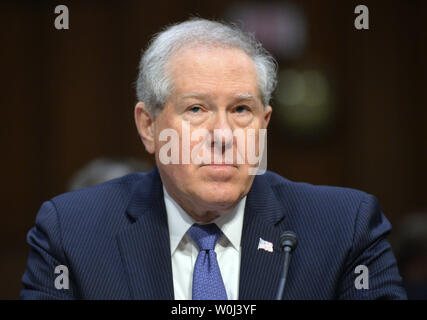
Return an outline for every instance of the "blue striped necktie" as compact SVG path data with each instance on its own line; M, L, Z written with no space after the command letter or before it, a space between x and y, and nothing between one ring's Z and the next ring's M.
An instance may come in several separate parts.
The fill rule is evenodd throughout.
M215 251L214 251L217 240L221 237L222 232L213 222L212 224L202 225L198 225L194 224L187 232L190 237L196 242L200 250L196 261L193 274L192 297L193 300L227 300L227 296L221 275Z

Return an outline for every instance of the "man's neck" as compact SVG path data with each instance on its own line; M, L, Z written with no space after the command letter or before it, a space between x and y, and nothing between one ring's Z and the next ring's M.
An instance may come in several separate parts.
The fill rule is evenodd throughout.
M208 223L214 220L219 217L224 215L231 211L239 202L242 199L239 199L235 202L227 204L215 205L208 203L202 203L188 197L178 196L169 190L165 187L166 190L169 195L189 216L194 220L201 223Z

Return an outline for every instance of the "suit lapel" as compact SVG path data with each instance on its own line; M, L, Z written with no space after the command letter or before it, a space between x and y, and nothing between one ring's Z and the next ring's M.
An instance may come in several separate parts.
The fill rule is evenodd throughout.
M173 299L174 297L170 251L170 243L166 211L164 203L162 185L157 168L154 168L141 182L137 183L133 192L127 211L129 217L133 223L126 229L117 235L117 240L123 264L128 277L129 285L133 299Z
M133 223L127 228L117 235L117 243L125 270L127 274L131 293L133 299L174 299L169 233L166 210L164 203L162 184L156 167L141 181L135 184L127 211L129 217ZM256 176L250 191L247 196L242 234L242 251L240 272L239 299L250 300L274 299L283 267L284 254L280 252L279 241L281 232L287 229L286 208L275 196L275 190L267 180L265 176ZM274 253L258 249L259 238L273 243Z
M265 176L256 176L251 189L247 196L244 219L242 234L242 250L240 274L239 299L244 300L259 300L266 299L271 300L275 298L284 260L284 254L280 252L279 240L281 232L286 230L285 208L277 199L274 193L274 189L267 180ZM260 238L273 243L274 252L269 252L262 250L258 250L258 246Z

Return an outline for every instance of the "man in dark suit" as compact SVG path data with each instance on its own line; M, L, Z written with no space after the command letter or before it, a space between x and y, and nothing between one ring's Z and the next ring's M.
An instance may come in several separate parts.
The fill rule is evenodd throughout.
M31 250L23 281L22 299L275 299L285 255L280 251L279 237L284 230L293 230L298 236L298 247L293 253L283 299L406 299L391 247L385 238L391 228L374 197L356 190L296 183L264 170L263 133L267 127L272 111L269 101L276 82L276 63L255 39L232 26L201 19L194 19L168 28L156 36L142 57L137 85L138 102L135 108L136 126L146 150L155 155L157 167L150 172L132 174L92 187L61 195L44 203L38 214L35 227L27 234Z

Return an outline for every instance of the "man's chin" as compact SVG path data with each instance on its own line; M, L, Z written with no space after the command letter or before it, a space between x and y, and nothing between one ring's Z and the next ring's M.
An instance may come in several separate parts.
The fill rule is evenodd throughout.
M204 207L209 208L209 210L225 210L235 205L240 199L240 194L234 190L231 190L225 187L221 188L219 185L215 188L204 189L202 193L199 191L197 196L202 203Z

